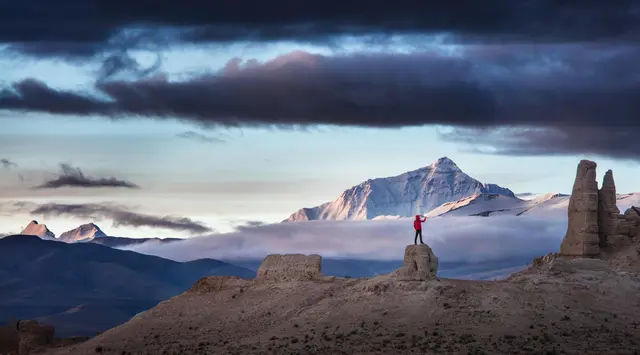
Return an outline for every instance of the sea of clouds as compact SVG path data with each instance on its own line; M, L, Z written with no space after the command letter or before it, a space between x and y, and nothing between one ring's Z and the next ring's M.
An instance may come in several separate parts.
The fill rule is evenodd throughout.
M294 222L241 227L236 232L191 238L182 242L165 244L150 242L122 249L158 256L178 261L188 261L203 258L210 258L227 260L260 259L269 254L299 253L306 254L319 254L327 258L343 258L377 260L402 260L405 246L414 242L414 233L411 220L400 220L348 221L316 221ZM557 251L566 231L567 221L566 214L553 216L502 216L480 217L473 216L432 218L425 223L423 232L425 243L429 244L441 262L456 262L477 263L516 258L525 258Z

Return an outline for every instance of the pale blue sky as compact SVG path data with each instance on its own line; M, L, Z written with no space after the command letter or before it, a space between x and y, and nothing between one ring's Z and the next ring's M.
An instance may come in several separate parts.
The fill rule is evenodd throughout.
M183 216L202 221L224 232L240 220L280 221L299 208L312 206L334 199L345 189L366 179L395 175L427 165L444 155L450 157L467 173L483 182L500 184L517 192L570 192L577 163L582 158L595 159L599 164L599 175L613 168L619 193L638 191L634 175L636 164L593 157L574 156L552 157L516 157L484 155L465 152L463 147L438 139L436 127L378 129L322 127L308 132L259 129L233 129L217 131L203 131L198 127L184 123L145 119L113 121L101 118L46 116L31 114L0 112L0 158L7 158L19 165L16 169L0 170L0 199L50 201L71 203L112 201L127 204L144 213ZM185 47L164 53L164 70L176 76L220 69L231 58L267 60L294 50L305 50L315 53L330 53L329 49L279 43L270 47L238 45L228 48L197 49ZM52 61L27 61L22 58L0 58L0 77L5 85L17 80L34 77L60 89L82 90L90 87L94 66L73 65ZM56 171L58 163L69 162L91 176L111 175L140 184L141 190L33 190L29 188ZM99 223L107 233L134 236L160 235L169 236L176 232L112 227L108 221ZM18 231L30 220L27 214L0 215L0 233ZM184 131L194 131L225 138L227 143L207 144L176 137ZM57 235L86 221L56 219L44 220ZM347 50L361 50L363 45L350 44ZM455 47L432 47L454 53ZM25 177L23 184L17 176L19 172ZM400 45L391 50L404 50Z

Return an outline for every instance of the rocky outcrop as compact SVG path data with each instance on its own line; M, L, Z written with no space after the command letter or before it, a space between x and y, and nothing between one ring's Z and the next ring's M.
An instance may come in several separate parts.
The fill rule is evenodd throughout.
M596 168L596 163L583 159L578 166L576 178L569 204L568 213L569 220L567 233L561 245L560 254L567 256L583 256L594 257L598 256L603 252L612 252L621 248L625 248L636 242L640 234L640 209L636 207L630 207L623 215L617 206L616 189L613 173L610 169L604 175L602 186L598 191L597 182L595 178Z
M259 268L257 274L256 281L278 282L301 281L306 281L324 277L321 270L322 256L315 254L311 255L295 254L287 254L283 255L277 254L271 254L266 257Z
M34 320L24 320L18 322L16 326L20 337L19 352L20 355L24 355L32 353L45 347L52 346L54 341L55 329L53 326L41 324Z
M588 160L581 160L577 168L577 172L568 208L568 226L566 234L561 244L560 250L560 254L570 256L596 256L600 253L598 227L598 209L599 205L598 198L599 193L596 178L596 163Z
M397 271L398 278L403 281L423 281L435 278L438 268L438 259L428 245L424 244L418 245L408 245L405 250L404 261L404 266Z
M631 207L625 211L624 215L622 215L624 219L629 225L629 237L630 237L636 240L640 239L640 208L635 207Z
M548 264L552 261L558 258L559 254L557 253L551 253L544 256L534 258L533 263L532 261L532 266L536 267L537 266L542 266Z
M608 170L605 174L602 185L598 193L598 221L600 245L602 247L606 247L606 240L608 235L614 234L616 227L617 216L620 212L616 203L616 189L613 177L612 171Z
M626 247L630 245L632 241L630 237L630 231L632 223L626 219L625 215L621 215L616 203L616 188L612 171L608 170L605 174L602 186L599 192L599 209L598 213L599 219L599 228L600 248L605 251L613 250L622 247Z

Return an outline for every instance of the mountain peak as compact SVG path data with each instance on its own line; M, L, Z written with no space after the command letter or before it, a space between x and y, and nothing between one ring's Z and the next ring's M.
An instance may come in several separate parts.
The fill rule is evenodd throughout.
M335 220L372 219L379 216L386 216L391 215L404 217L419 214L423 214L447 202L455 201L477 194L495 194L516 197L512 191L494 184L485 184L467 175L449 158L445 156L438 159L428 166L394 176L382 178L369 179L344 191L337 199L312 208L304 208L291 215L286 221L326 219Z
M55 234L49 230L45 224L39 224L36 220L32 220L25 228L21 233L23 235L28 235L37 236L43 239L55 239Z
M437 170L442 170L461 171L461 169L457 166L455 162L449 158L445 156L438 159L429 166L429 168Z
M74 229L61 234L59 237L59 239L65 242L85 242L90 241L96 238L106 237L107 236L98 226L93 223L88 223L80 226Z

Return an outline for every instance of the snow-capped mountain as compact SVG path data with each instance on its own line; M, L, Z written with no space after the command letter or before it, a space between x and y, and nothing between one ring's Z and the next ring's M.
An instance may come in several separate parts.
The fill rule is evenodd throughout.
M36 220L32 220L25 228L21 233L23 235L31 235L40 237L42 239L55 240L55 234L49 230L45 224L39 224Z
M335 200L313 208L304 208L291 215L286 221L319 220L341 220L372 219L379 216L393 215L402 217L425 213L447 202L454 201L477 194L496 194L516 199L512 191L494 184L484 184L466 174L450 159L445 156L428 166L393 177L370 179L345 191Z
M81 242L87 242L92 240L96 238L106 237L107 235L96 225L92 223L87 223L89 224L84 224L72 230L63 233L57 238L60 240L68 243Z

